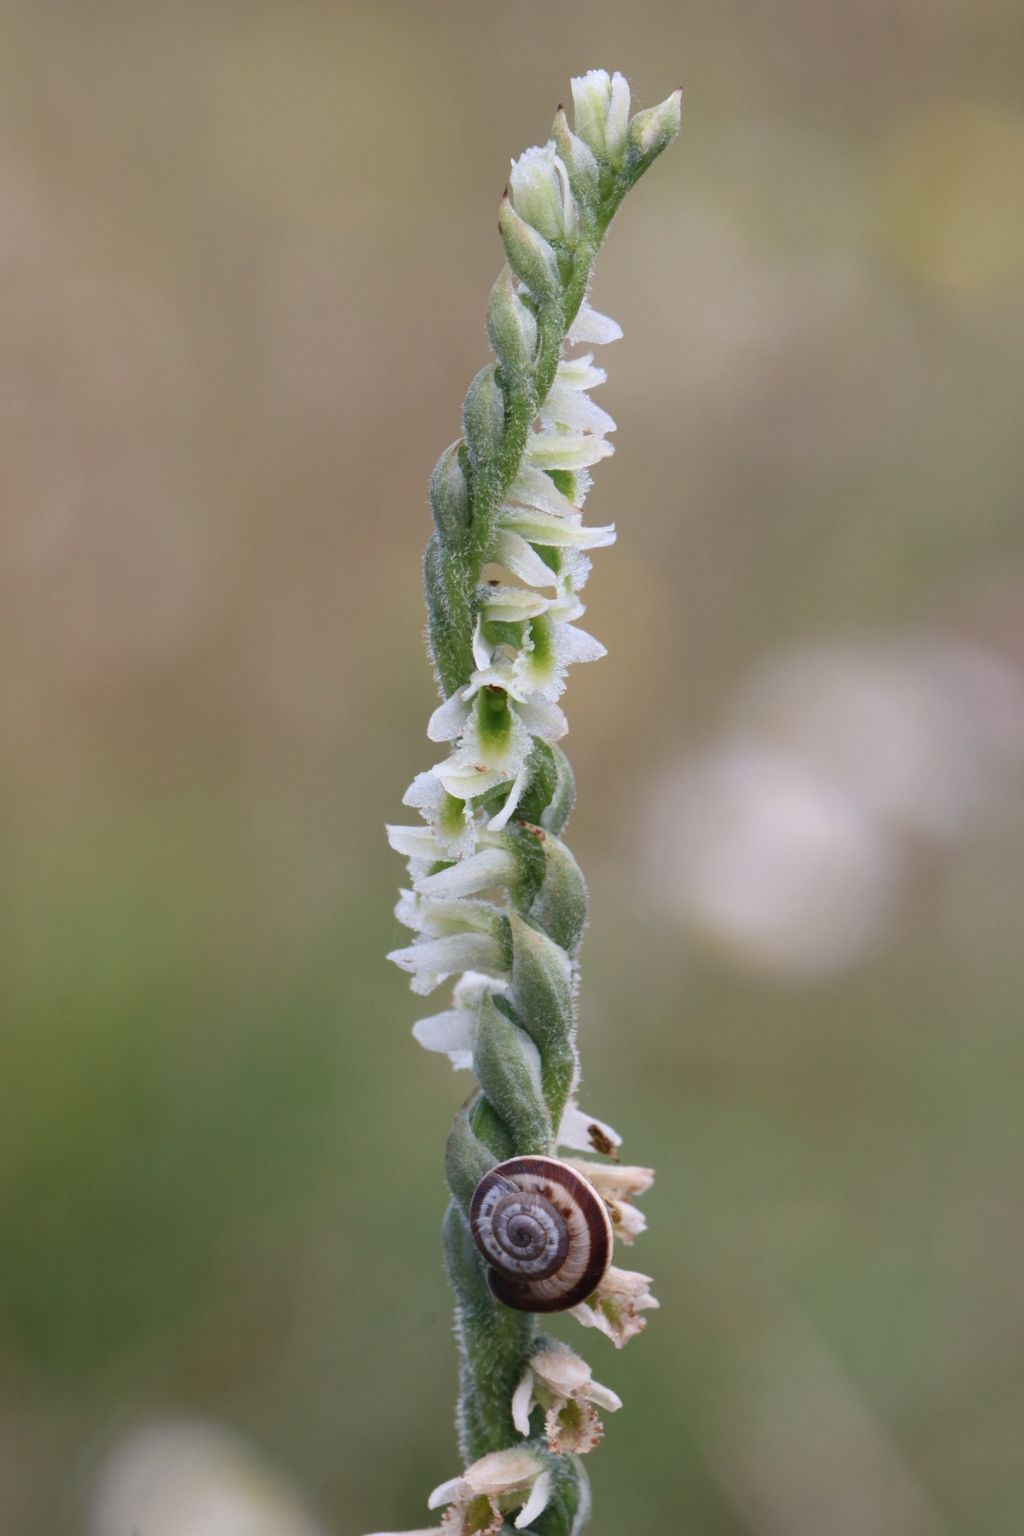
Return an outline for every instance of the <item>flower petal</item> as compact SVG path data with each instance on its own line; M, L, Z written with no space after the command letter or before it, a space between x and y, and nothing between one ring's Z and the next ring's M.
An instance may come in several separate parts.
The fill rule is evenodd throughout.
M610 1266L595 1293L584 1302L571 1309L571 1313L584 1326L597 1328L610 1338L617 1348L623 1347L629 1340L645 1328L647 1320L637 1315L642 1311L659 1307L660 1303L649 1292L651 1281L648 1276Z
M502 885L514 878L516 871L515 861L508 849L493 847L483 849L437 873L429 875L414 882L416 891L424 896L455 897L469 896L497 885Z
M526 1438L530 1433L530 1410L532 1402L534 1379L533 1372L528 1365L513 1394L511 1407L513 1423L518 1432Z
M487 590L481 610L485 620L509 623L524 622L545 612L553 600L546 598L533 590L516 587L498 586Z
M428 1497L427 1507L432 1510L453 1502L463 1480L461 1477L455 1477L437 1486Z
M614 451L613 446L597 433L546 432L529 434L527 441L526 454L530 463L543 469L557 469L572 470L588 467L611 455Z
M577 357L560 361L556 371L556 382L565 388L576 390L591 390L607 381L607 371L594 365L592 352Z
M511 787L501 810L494 815L487 824L488 830L499 831L505 828L518 806L529 780L530 774L528 763L524 763L516 777Z
M557 587L559 578L520 534L499 525L495 535L490 558L533 587Z
M466 1469L462 1477L474 1493L492 1495L499 1497L526 1489L544 1470L542 1461L531 1451L517 1446L504 1450L488 1453Z
M443 860L448 856L445 845L429 827L417 826L387 825L385 829L389 844L395 851L408 858L420 859L431 863Z
M525 1529L541 1516L549 1501L550 1496L551 1472L546 1470L536 1478L527 1501L521 1510L514 1523L516 1529Z
M621 1144L622 1137L610 1126L594 1117L586 1115L570 1102L564 1111L557 1138L559 1145L589 1151L596 1151L608 1156L615 1156Z
M523 462L509 490L509 500L526 504L558 516L572 516L578 509L573 501L558 490L548 474L528 463Z
M615 542L615 525L596 527L585 524L577 514L573 519L558 517L532 509L504 506L499 513L502 528L511 529L532 543L554 548L576 547L585 549L605 547Z
M428 721L427 734L429 739L436 742L444 742L456 739L462 730L470 713L470 705L461 692L453 695L435 710Z
M583 392L562 386L555 382L540 409L541 421L587 432L605 433L616 430L615 420Z
M623 333L621 328L614 320L595 311L588 302L584 301L568 332L567 340L571 343L581 342L593 344L606 344L622 338Z
M425 940L390 952L387 958L412 975L412 990L425 996L435 989L446 976L469 969L501 974L504 959L501 946L490 933L465 932L441 938Z
M424 1049L447 1054L455 1070L472 1067L478 1022L477 1013L459 1009L453 1009L419 1020L412 1028L413 1036Z
M529 699L518 707L518 715L530 733L552 743L560 739L569 731L568 722L562 710L555 704L539 693L534 693Z

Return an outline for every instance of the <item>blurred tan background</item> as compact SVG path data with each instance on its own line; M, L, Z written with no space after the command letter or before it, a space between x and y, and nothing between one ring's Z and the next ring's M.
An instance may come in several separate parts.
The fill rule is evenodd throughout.
M642 106L685 84L683 139L630 198L599 265L593 301L625 326L600 397L621 428L587 510L621 534L590 580L588 624L612 654L574 677L567 702L580 798L570 837L593 888L582 1003L587 1108L619 1126L627 1158L659 1167L637 1264L655 1275L663 1309L623 1356L587 1335L586 1354L627 1402L591 1463L599 1532L647 1536L1008 1536L1024 1528L1022 997L1024 557L1020 508L1024 366L1024 30L1015 0L519 1L107 3L8 0L0 12L0 381L3 1019L0 1052L0 1498L4 1536L289 1536L423 1525L426 1490L454 1472L454 1354L438 1247L443 1137L467 1083L410 1041L417 1005L386 961L401 870L380 829L432 752L418 559L428 531L425 482L485 352L483 305L501 260L494 218L510 155L542 139L571 74L599 65L625 71Z

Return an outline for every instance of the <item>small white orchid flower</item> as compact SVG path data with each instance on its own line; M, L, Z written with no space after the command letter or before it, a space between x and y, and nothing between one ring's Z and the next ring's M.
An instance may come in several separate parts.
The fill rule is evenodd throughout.
M520 468L510 488L508 499L513 504L524 504L557 516L573 516L579 511L578 505L557 488L549 475L543 470L525 463Z
M565 386L556 380L540 408L540 419L545 426L590 433L602 434L616 430L616 423L609 413L592 401L586 393Z
M507 848L498 846L484 846L479 851L437 872L414 880L414 889L419 895L446 898L459 898L473 896L485 890L506 884L515 877L516 869L515 859Z
M452 996L452 1009L420 1020L412 1028L413 1036L422 1047L428 1050L447 1054L454 1070L471 1069L479 1025L480 1005L484 995L504 991L507 985L499 979L468 971L455 985Z
M507 954L500 932L501 919L496 909L483 902L424 898L413 892L402 892L395 912L400 922L422 934L413 944L390 952L388 958L411 975L411 990L427 996L448 976L467 971L476 971L503 978L506 972Z
M638 1315L641 1311L658 1308L660 1304L650 1293L651 1277L635 1272L623 1270L611 1265L594 1294L584 1302L571 1309L572 1315L584 1326L597 1328L608 1336L618 1349L622 1347L645 1328L646 1320Z
M612 455L615 449L599 432L549 431L530 434L527 439L526 456L529 463L543 470L573 470L587 468Z
M555 588L559 585L559 574L547 564L522 535L498 524L491 550L491 558L515 576L532 587Z
M601 434L616 430L616 424L611 416L589 398L587 391L605 381L606 377L604 370L594 367L591 353L579 358L560 362L551 389L540 407L540 418L547 427L560 427Z
M498 1536L507 1514L519 1510L513 1523L516 1529L524 1529L537 1520L549 1503L551 1475L540 1457L524 1449L513 1448L488 1454L469 1466L463 1474L442 1484L430 1496L427 1507L434 1509L448 1505L441 1528L445 1536Z
M555 382L564 388L576 391L585 391L595 388L607 381L607 374L604 369L594 364L592 352L575 358L562 360L558 365L556 371Z
M567 333L567 340L571 343L588 343L594 345L607 344L622 338L622 329L615 320L596 312L585 299Z
M528 541L556 549L569 548L589 549L607 547L615 542L616 534L614 524L601 527L585 525L578 515L571 518L557 516L530 508L504 505L499 514L502 527L511 529Z
M603 1436L603 1427L597 1413L598 1406L610 1412L622 1407L621 1399L609 1389L593 1381L590 1367L567 1346L551 1345L540 1350L532 1356L513 1397L512 1410L514 1426L526 1438L530 1433L530 1413L537 1404L545 1410L545 1432L551 1452L584 1454L594 1448Z
M578 212L576 202L570 188L567 170L556 152L554 144L549 141L546 145L527 149L519 159L512 162L509 181L516 211L548 240L573 243L578 231Z
M386 825L385 830L389 844L397 852L428 867L434 863L446 861L450 856L447 844L428 826Z
M455 749L448 759L436 765L432 771L451 795L467 801L505 782L515 780L516 800L524 787L526 765L536 736L550 742L560 739L569 728L563 712L539 691L520 698L511 697L512 669L500 685L491 682L485 674L473 677L466 691L480 699L480 708L473 708L471 697ZM492 819L490 830L499 830L504 822Z
M416 775L403 798L403 804L419 811L450 858L459 857L474 846L473 831L465 803L449 795L433 773L425 771Z
M559 698L565 687L567 670L570 665L599 659L606 654L606 647L570 620L583 614L583 608L576 598L565 598L551 602L546 612L531 621L527 640L516 659L515 675L521 688L542 693L545 698L553 702Z
M629 1246L646 1228L646 1218L631 1202L632 1197L646 1192L654 1182L654 1170L643 1167L599 1164L587 1159L565 1159L587 1178L601 1196L609 1210L616 1238Z
M570 1100L563 1113L557 1136L559 1146L599 1153L606 1156L617 1157L622 1138L610 1125L586 1114L578 1108L574 1101Z

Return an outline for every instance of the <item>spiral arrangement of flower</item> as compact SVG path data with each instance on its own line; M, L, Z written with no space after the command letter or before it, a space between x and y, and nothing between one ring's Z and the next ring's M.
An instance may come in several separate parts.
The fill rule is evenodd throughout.
M402 892L396 916L416 937L391 955L424 996L453 979L450 1007L415 1024L416 1040L475 1073L477 1088L452 1127L445 1161L452 1200L443 1225L446 1262L454 1292L461 1359L458 1423L465 1473L434 1490L429 1507L446 1507L439 1533L498 1533L506 1522L550 1536L575 1536L589 1514L589 1490L580 1458L602 1435L597 1410L621 1406L572 1350L538 1333L538 1315L563 1310L622 1345L644 1327L643 1311L656 1306L647 1277L612 1264L614 1242L631 1243L645 1223L630 1200L650 1186L651 1170L617 1165L619 1136L578 1107L577 956L586 916L586 889L578 865L561 837L575 797L572 770L558 743L569 728L559 704L570 664L600 658L605 648L578 626L592 551L612 544L615 528L586 526L582 514L592 467L611 452L612 419L589 395L607 377L590 352L565 354L566 347L606 344L621 335L618 325L591 308L585 296L596 252L622 198L679 130L680 92L631 118L629 87L622 76L597 70L573 81L574 130L559 107L550 141L514 162L498 218L508 263L491 293L487 329L498 361L481 370L465 395L462 437L442 454L430 481L434 528L424 559L431 651L444 700L429 721L428 737L449 747L448 757L415 778L403 802L420 813L420 824L388 828L391 846L408 859L409 889ZM560 1157L562 1148L614 1159Z

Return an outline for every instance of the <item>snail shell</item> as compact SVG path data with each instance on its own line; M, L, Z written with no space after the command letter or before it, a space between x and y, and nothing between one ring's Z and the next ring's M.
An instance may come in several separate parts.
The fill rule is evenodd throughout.
M611 1221L605 1204L592 1185L576 1169L551 1157L523 1156L500 1163L485 1175L475 1190L470 1207L470 1223L473 1239L488 1265L487 1280L494 1295L507 1306L521 1311L550 1312L569 1309L593 1294L610 1264L613 1242Z

